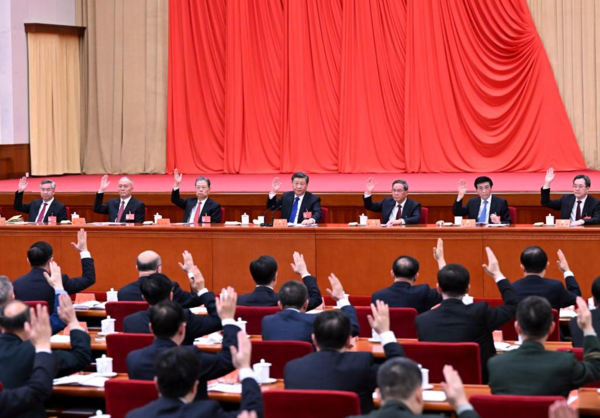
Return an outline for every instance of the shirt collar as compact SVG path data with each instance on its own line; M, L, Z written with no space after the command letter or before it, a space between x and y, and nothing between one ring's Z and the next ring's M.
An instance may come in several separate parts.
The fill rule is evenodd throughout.
M131 199L133 197L131 196L127 197L129 198L123 199L119 198L121 199L119 200L125 202L124 206L126 207ZM119 203L120 206L120 202Z
M45 204L47 204L47 208L48 207L53 203L54 199L53 197L50 201L46 202L45 203L42 199L42 207Z
M581 205L582 209L585 204L586 198L587 200L588 195L586 195L586 197L582 199L581 200L582 204ZM576 197L575 202L576 205L578 200L578 199Z
M491 193L487 200L488 204L490 204L492 199L492 195ZM480 198L481 205L482 203L483 205L484 199Z
M272 290L274 290L273 287L266 285L256 285L256 288L261 288L263 287L268 288Z

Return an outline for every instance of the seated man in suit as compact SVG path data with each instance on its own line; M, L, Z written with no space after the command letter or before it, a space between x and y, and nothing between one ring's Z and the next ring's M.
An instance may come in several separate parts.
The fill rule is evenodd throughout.
M454 216L459 216L468 217L475 220L480 223L505 223L510 224L511 222L507 201L503 198L492 195L493 182L489 177L481 176L475 179L475 187L479 196L478 198L472 198L468 201L466 206L462 207L462 201L467 191L466 181L462 179L459 181L458 196L453 206L452 212Z
M408 183L403 180L395 180L392 184L392 197L386 197L380 202L373 202L371 196L375 188L376 184L372 176L367 181L365 193L363 197L364 208L371 211L382 213L381 223L389 226L409 224L419 224L421 213L421 204L408 198Z
M594 302L595 309L591 311L592 319L592 325L597 335L600 333L600 309L597 307L600 306L600 277L597 277L592 284L591 290ZM575 317L570 320L569 327L572 339L572 343L573 347L583 347L583 343L584 339L583 333L578 325L578 319L579 318Z
M155 338L154 342L149 346L129 353L126 360L129 379L153 380L156 375L155 366L155 359L161 353L171 348L181 345L185 338L186 326L183 309L177 304L171 301L163 301L151 308L150 314L151 328ZM207 399L207 381L221 377L234 370L232 362L230 347L236 344L237 335L240 330L234 319L237 296L231 287L223 290L222 296L217 303L217 308L222 321L223 331L222 350L215 354L202 352L195 346L183 346L198 357L202 365L201 373L197 377L200 382L197 399Z
M267 200L267 208L276 211L281 209L281 217L288 220L289 223L307 225L319 223L322 217L321 198L307 191L309 176L302 172L298 172L292 175L292 183L293 191L283 193L281 199L276 199L276 195L281 187L281 183L278 177L273 180L272 187Z
M490 248L486 248L488 260L488 264L483 266L487 274L493 278L502 296L505 305L491 308L486 301L465 305L462 299L469 290L470 286L470 278L468 270L461 265L455 264L446 265L442 254L437 256L439 265L443 266L438 272L438 287L442 294L443 300L439 307L426 312L419 315L415 322L417 329L419 341L432 342L477 342L480 346L483 384L487 382L487 360L496 354L493 338L493 331L499 329L507 322L514 318L518 301L517 295L509 282L500 270L498 261Z
M262 321L262 340L290 341L301 341L312 342L313 325L317 315L306 313L308 304L308 292L305 285L297 281L288 281L280 288L278 304L283 311L264 317ZM343 286L333 273L329 278L332 289L327 291L337 303L343 313L348 317L351 324L353 336L359 335L360 330L355 310L344 293Z
M242 397L239 411L224 411L218 402L211 400L203 400L195 401L198 390L198 377L205 366L190 350L186 350L180 347L171 348L158 355L156 361L156 384L161 397L143 407L131 411L127 416L128 418L203 417L237 417L241 411L255 411L258 417L263 417L263 402L260 388L255 379L251 364L251 343L243 333L239 333L238 340L239 351L234 349L233 363L239 371L239 377L242 387Z
M27 186L27 177L20 178L18 190L15 194L14 203L14 210L29 214L28 222L48 223L48 216L56 216L57 223L67 219L66 206L58 201L54 199L54 195L56 187L56 183L50 180L42 180L40 184L40 193L41 199L36 199L28 204L23 204L23 196Z
M173 288L172 281L165 275L158 273L154 273L146 278L141 284L141 291L143 299L150 305L149 309L132 314L124 318L123 326L126 333L153 333L150 329L150 313L151 307L163 301L173 299ZM199 316L195 315L188 309L184 309L186 328L185 338L182 345L191 345L196 338L218 331L222 329L221 320L217 313L214 294L206 289L205 290L200 297L200 302L207 308L208 316Z
M550 304L543 297L530 296L519 303L515 327L523 342L519 348L491 359L488 364L490 377L489 384L493 394L537 396L568 396L570 391L591 382L600 380L600 344L592 324L591 314L583 298L577 298L578 312L578 324L584 334L584 361L578 361L572 353L546 350L544 344L555 326Z
M274 290L277 282L278 268L276 260L272 256L265 255L253 260L250 264L250 271L253 279L256 284L256 289L252 292L238 297L238 306L277 306L279 301L279 295ZM309 300L307 310L311 310L316 308L322 304L322 296L317 284L316 278L309 273L305 262L303 256L297 252L293 252L294 263L291 264L293 271L300 276L308 291L308 296Z
M361 417L365 418L393 418L424 417L423 413L424 405L421 370L418 364L408 358L396 357L386 361L379 369L377 375L377 390L380 394L382 403L381 408ZM468 401L462 381L458 373L451 366L446 365L443 370L445 380L442 384L442 388L446 394L447 399L459 418L475 418L479 416ZM426 415L432 417L437 415Z
M351 345L351 326L349 318L341 312L333 310L323 312L315 317L312 339L318 351L287 363L284 369L284 381L286 389L338 390L354 392L359 396L362 413L368 413L374 408L372 394L375 389L377 373L379 365L374 363L372 353L346 352ZM371 305L373 316L368 318L372 328L380 334L382 344L387 358L405 356L402 346L397 343L395 335L390 329L389 308L379 300L376 305Z
M211 187L211 183L209 179L205 177L198 177L195 182L196 198L189 197L185 200L180 197L180 192L179 188L183 175L178 173L177 169L174 170L174 185L171 194L171 202L184 210L183 223L193 223L197 224L202 223L202 216L210 216L210 223L221 223L221 207L219 203L209 198Z
M31 319L28 325L29 329L30 341L34 355L28 372L28 376L20 387L12 389L7 388L4 384L4 390L0 390L0 413L4 416L13 418L26 417L34 417L45 418L46 414L43 402L51 396L53 388L53 381L55 366L55 359L52 354L50 341L51 335L51 329L46 308L39 305L35 308L31 308L29 314ZM16 358L12 357L8 361L14 363ZM3 362L0 367L4 366Z
M32 268L30 272L17 279L13 284L16 298L23 301L47 301L50 313L54 311L55 301L55 291L48 283L44 273L51 273L50 268L50 264L53 260L53 248L46 242L41 241L33 244L29 249L27 253L27 259ZM62 281L64 290L71 295L82 291L95 284L96 278L94 262L87 247L87 235L84 229L78 230L78 242L71 245L79 252L81 258L82 270L82 277L73 278L69 279L68 275L62 275Z
M160 257L155 251L144 251L137 256L136 263L136 267L139 276L138 280L130 283L119 289L117 296L119 301L143 301L141 290L141 284L146 278L152 274L162 272L162 262ZM192 292L183 291L177 282L173 281L173 300L179 304L184 308L199 307L202 303L198 294L204 287L204 278L199 270L195 273L191 271L194 266L192 255L187 251L184 251L183 255L184 263L179 265L188 276ZM194 289L197 286L198 290Z
M104 175L101 180L100 188L96 195L93 208L93 212L101 214L108 214L108 218L109 222L119 222L142 223L145 221L145 213L146 211L145 204L139 200L132 197L132 193L134 189L133 181L127 177L123 177L119 180L118 187L119 198L110 199L103 205L104 193L110 183L108 180L108 175Z
M520 300L532 295L542 296L548 300L553 308L558 310L565 307L574 305L578 296L581 296L581 291L564 255L561 250L558 250L558 259L557 264L559 269L563 274L567 288L566 289L561 281L545 278L546 269L549 265L548 258L544 250L536 246L532 246L526 248L522 253L520 259L521 263L520 266L524 273L525 277L513 283L513 287Z
M561 210L560 219L569 219L572 226L600 224L600 201L588 194L591 186L591 181L589 177L585 175L576 175L573 181L573 194L564 195L559 199L554 200L550 199L550 186L555 176L553 168L547 170L544 185L541 190L541 204L546 207L556 210Z
M415 259L409 256L400 256L393 262L391 273L394 283L389 287L375 292L372 296L372 302L379 300L383 301L389 306L395 308L412 308L416 309L418 313L422 313L430 309L442 301L442 295L435 289L431 289L428 284L415 285L419 274L419 262ZM438 246L442 245L440 238Z

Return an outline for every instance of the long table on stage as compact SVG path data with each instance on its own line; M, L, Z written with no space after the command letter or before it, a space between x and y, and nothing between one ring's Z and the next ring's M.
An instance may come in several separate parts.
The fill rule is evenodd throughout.
M386 228L380 227L352 227L342 224L331 224L300 228L285 227L265 228L250 226L203 225L199 227L140 225L88 225L84 226L88 234L88 246L96 263L97 283L91 289L102 290L116 289L136 279L135 258L143 250L154 250L162 256L162 272L188 289L188 278L178 267L183 250L189 250L203 273L208 288L217 291L230 284L240 293L250 292L254 286L247 268L251 260L263 254L273 255L279 263L278 283L299 278L289 268L294 250L303 253L310 272L317 277L322 293L329 285L327 278L332 272L342 281L345 291L351 294L369 294L391 284L390 272L393 260L400 255L411 255L419 260L421 267L417 282L435 286L437 265L431 254L438 238L443 238L447 262L463 264L471 273L471 295L478 297L499 297L494 281L483 272L482 265L487 262L485 247L491 247L498 258L502 272L512 281L522 277L519 260L520 253L528 246L539 245L547 251L550 264L546 277L562 278L556 266L556 251L562 248L586 298L590 296L591 283L600 273L600 240L600 227L557 228L516 225L505 227L439 227L435 225L423 225ZM81 268L78 253L70 246L76 239L77 226L48 226L26 224L0 226L0 272L13 280L30 270L26 258L27 248L36 241L48 241L54 248L54 258L70 277L80 276Z

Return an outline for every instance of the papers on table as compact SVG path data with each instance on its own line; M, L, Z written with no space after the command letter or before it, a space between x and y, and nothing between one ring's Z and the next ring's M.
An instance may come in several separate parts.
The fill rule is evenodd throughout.
M560 318L572 318L577 316L577 312L575 310L567 309L561 309L559 314Z
M70 343L70 336L68 335L63 335L58 334L51 336L50 341L52 343Z
M519 345L512 345L508 343L504 342L494 342L495 349L498 351L505 352L511 351L519 348Z
M89 301L83 302L82 303L74 304L74 309L86 310L90 309L101 310L105 310L105 308L106 302L101 302L93 300Z
M237 226L242 225L242 223L238 221L226 221L225 224L225 226Z
M103 388L105 383L109 379L106 377L100 376L95 373L90 374L76 374L59 378L58 379L54 379L53 384L56 385L70 385L85 386Z
M223 339L223 336L217 332L211 334L206 337L201 337L197 338L194 340L194 344L207 345L214 344L218 344L222 343Z
M194 315L205 314L207 314L207 308L203 306L199 306L201 307L194 307L189 309Z
M207 388L208 391L228 393L235 394L241 394L242 392L242 385L238 383L234 384L216 383L209 385Z
M442 402L446 401L446 394L442 391L434 391L426 390L422 392L424 402Z

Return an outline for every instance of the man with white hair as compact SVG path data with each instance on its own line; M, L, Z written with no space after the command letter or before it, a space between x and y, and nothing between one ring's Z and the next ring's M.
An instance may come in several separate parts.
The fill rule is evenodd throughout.
M63 220L67 220L67 213L65 205L54 199L54 195L56 187L56 183L47 179L40 182L40 193L41 199L36 199L28 204L23 204L23 195L28 185L26 176L20 179L18 189L15 195L13 207L16 211L25 213L29 215L28 222L39 222L37 223L48 222L48 216L56 216L58 223Z
M108 214L110 222L120 222L143 223L145 220L145 204L139 200L135 199L132 195L134 187L133 181L127 177L122 177L119 181L118 186L119 198L110 199L103 205L104 192L110 184L108 180L108 175L104 175L101 180L100 188L96 195L93 209L95 213Z

